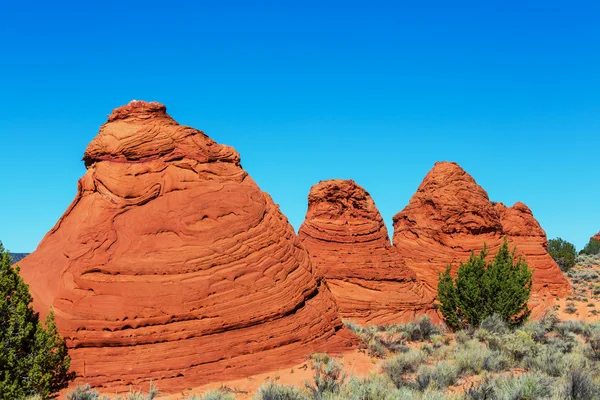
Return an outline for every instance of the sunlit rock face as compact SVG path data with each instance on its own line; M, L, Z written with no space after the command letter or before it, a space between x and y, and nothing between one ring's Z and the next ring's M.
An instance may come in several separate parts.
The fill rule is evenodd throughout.
M369 193L352 180L329 180L318 183L311 188L308 198L308 209L305 220L300 229L298 236L309 252L313 265L319 274L324 277L336 300L341 317L364 324L384 324L403 321L409 321L424 313L438 319L433 307L434 291L418 280L416 275L406 264L401 256L391 244L385 224Z
M506 236L512 248L516 246L518 255L523 256L534 271L532 296L530 303L534 317L541 316L554 297L570 294L571 289L558 266L548 254L546 234L534 217L530 209L520 202L510 207L490 201L487 194L468 173L455 163L439 162L429 172L407 206L393 218L394 226L393 244L409 267L414 270L418 278L432 288L437 287L438 273L451 263L454 273L460 262L466 260L472 251L480 251L485 243L491 255L495 254Z
M314 276L308 254L299 243L290 224L267 194L263 193L240 164L240 156L233 148L216 143L202 132L179 124L168 115L163 104L136 101L114 110L83 154L87 172L79 181L77 197L33 253L20 262L23 276L31 288L35 308L43 314L53 307L60 333L65 337L79 381L119 391L152 380L164 392L172 392L213 381L224 381L294 364L316 351L338 352L355 345L355 337L342 325L329 289Z

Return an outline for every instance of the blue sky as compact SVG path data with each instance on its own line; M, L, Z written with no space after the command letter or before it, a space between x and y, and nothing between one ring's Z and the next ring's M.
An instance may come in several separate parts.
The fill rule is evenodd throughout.
M201 129L218 142L234 146L241 153L243 165L263 189L270 193L297 230L305 215L309 188L323 178L352 178L370 192L390 229L392 216L403 208L436 160L458 161L488 192L491 199L510 205L519 200L529 205L550 238L560 236L581 248L600 228L600 182L598 173L600 144L600 8L599 2L518 1L460 2L260 2L149 1L55 2L4 0L0 5L0 134L1 240L10 251L31 252L74 199L78 179L86 172L80 157L112 109L135 99L154 100L166 103L169 113L181 123Z

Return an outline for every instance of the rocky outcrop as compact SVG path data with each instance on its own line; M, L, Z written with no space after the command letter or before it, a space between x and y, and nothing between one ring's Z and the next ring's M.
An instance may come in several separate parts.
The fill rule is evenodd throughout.
M77 197L33 253L20 262L22 275L31 288L35 308L44 314L53 306L60 333L66 338L74 369L83 382L117 391L151 380L167 393L213 381L225 381L297 363L315 351L338 352L353 346L355 338L343 326L329 291L313 274L308 254L299 243L290 224L267 194L263 193L240 164L240 157L233 148L215 143L201 131L180 125L169 116L163 104L136 101L115 110L83 154L87 172L79 181Z
M593 235L593 239L599 240L600 242L600 232L594 236Z
M417 314L428 313L436 317L432 304L435 293L427 286L420 283L411 269L406 266L401 256L391 244L385 224L370 195L352 180L327 180L313 186L309 194L306 218L299 231L298 236L309 252L313 264L318 274L324 277L336 300L342 317L364 324L383 324L414 319Z
M479 251L485 242L492 256L502 244L505 236L509 241L511 247L516 245L518 255L522 255L534 270L532 297L530 304L536 316L544 312L544 305L550 304L553 297L567 295L572 290L558 267L547 252L547 239L545 233L533 216L531 210L520 202L511 207L490 201L486 192L476 183L474 179L455 163L442 162L435 164L434 168L429 172L407 206L393 218L394 226L393 244L406 262L415 272L417 276L432 288L436 287L439 273L450 263L455 271L460 262L467 259L471 251Z

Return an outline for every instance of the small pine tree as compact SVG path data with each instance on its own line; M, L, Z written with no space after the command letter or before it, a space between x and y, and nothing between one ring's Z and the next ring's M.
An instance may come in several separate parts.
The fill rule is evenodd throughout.
M19 267L12 268L12 260L0 241L0 400L23 398L34 395L39 395L45 398L66 385L71 376L68 373L70 362L64 341L58 334L54 321L54 316L51 311L46 319L46 329L42 324L30 305L32 301L28 286L19 275Z
M548 251L550 255L555 261L559 266L561 270L566 272L570 269L575 266L577 257L576 249L573 244L563 240L562 238L557 238L549 240L548 247Z
M532 272L522 258L515 259L515 248L511 253L506 239L492 261L486 264L487 250L486 245L478 255L473 252L466 263L461 262L454 280L451 275L451 267L447 266L445 272L439 275L438 288L438 295L439 309L447 325L452 329L457 330L466 326L477 327L486 317L496 314L510 324L517 325L525 321L531 311L526 307L531 293L532 281Z
M593 238L591 238L589 242L586 245L580 252L580 254L594 255L599 254L600 254L600 240Z

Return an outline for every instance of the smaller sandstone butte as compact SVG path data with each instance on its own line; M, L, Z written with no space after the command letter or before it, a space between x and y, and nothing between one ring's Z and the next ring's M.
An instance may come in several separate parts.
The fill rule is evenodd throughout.
M438 162L427 175L407 206L393 218L394 224L393 244L409 265L432 289L437 287L438 274L450 263L456 269L460 262L468 258L471 251L480 251L485 242L492 256L503 243L503 238L507 237L511 246L517 246L517 254L523 256L534 271L531 305L535 317L544 311L542 305L549 304L553 297L568 295L572 290L557 265L547 252L548 243L545 233L527 206L519 202L511 207L490 201L487 193L456 163Z
M231 147L218 144L200 131L180 125L168 115L163 104L136 101L115 110L83 154L87 172L80 180L75 200L33 253L20 262L22 275L30 286L36 310L43 314L53 307L59 332L64 336L72 359L72 368L85 383L112 391L123 391L151 380L166 394L211 382L222 382L297 364L316 351L339 352L355 345L355 337L342 325L330 292L319 279L315 279L307 252L301 247L292 228L278 208L241 166L239 154Z
M437 318L432 306L434 294L430 287L424 286L418 281L414 272L408 268L396 250L391 244L385 224L370 195L352 180L330 180L320 182L311 188L308 198L308 209L305 220L300 229L298 236L309 252L312 261L318 273L324 277L336 300L342 318L350 319L363 324L384 324L414 319L417 314L428 313Z

